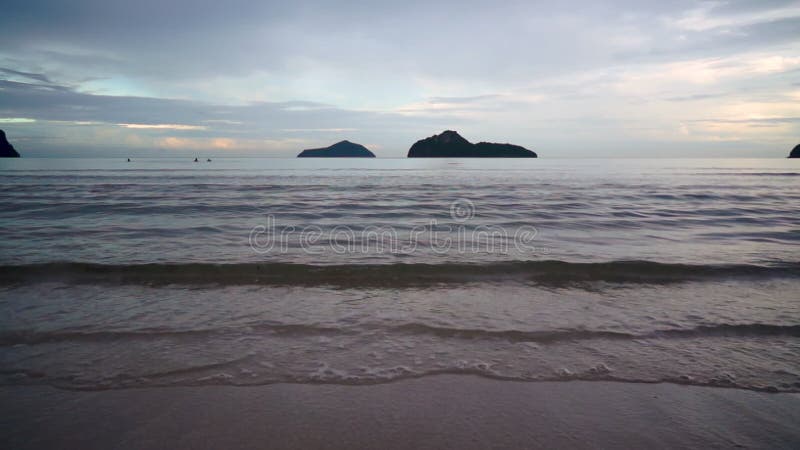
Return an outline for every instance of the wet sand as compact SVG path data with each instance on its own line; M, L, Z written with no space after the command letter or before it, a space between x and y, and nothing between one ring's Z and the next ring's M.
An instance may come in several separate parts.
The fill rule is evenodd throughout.
M0 403L3 409L0 448L29 449L72 448L95 449L151 449L318 448L341 449L366 448L408 449L533 448L735 448L798 448L800 444L800 394L773 394L730 389L657 384L598 382L553 382L531 383L498 381L469 376L444 375L371 386L281 384L255 387L177 387L81 392L34 386L0 387Z

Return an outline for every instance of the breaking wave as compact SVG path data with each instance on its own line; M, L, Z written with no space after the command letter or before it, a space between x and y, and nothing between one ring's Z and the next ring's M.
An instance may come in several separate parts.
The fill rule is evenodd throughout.
M53 281L79 283L138 284L155 285L176 284L261 285L325 285L345 287L393 287L447 283L517 281L546 285L556 285L587 282L636 283L664 283L737 278L779 278L800 276L800 262L783 263L776 265L702 265L675 264L646 261L618 261L591 263L583 263L550 260L483 263L479 264L461 263L430 264L426 263L319 265L280 263L213 264L209 263L112 265L74 262L0 266L0 283L9 284Z
M749 324L719 324L703 325L691 328L671 328L642 333L633 333L605 330L594 330L581 328L548 330L517 330L469 329L442 327L419 323L411 323L385 327L370 324L348 327L328 327L311 324L296 324L267 323L234 327L205 329L171 330L149 329L118 331L88 331L66 330L43 331L21 330L0 332L0 346L29 345L75 341L102 342L128 340L146 340L180 338L209 338L233 335L249 335L314 336L368 334L377 331L389 334L422 336L429 335L447 339L467 339L502 340L510 342L530 342L543 344L592 340L629 340L698 338L709 337L749 337L772 336L800 337L800 325L784 325L753 323Z

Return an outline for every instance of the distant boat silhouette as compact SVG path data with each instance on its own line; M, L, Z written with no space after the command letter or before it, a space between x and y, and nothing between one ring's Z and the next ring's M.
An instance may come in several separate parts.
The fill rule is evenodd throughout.
M131 159L129 158L128 157L127 162L131 162Z
M196 159L195 157L194 162L199 162L197 157Z
M209 158L208 160L207 158L207 162L210 162L213 161Z

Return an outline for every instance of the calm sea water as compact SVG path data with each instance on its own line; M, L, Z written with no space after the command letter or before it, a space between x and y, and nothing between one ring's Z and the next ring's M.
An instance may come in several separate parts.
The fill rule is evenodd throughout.
M787 159L695 160L218 159L199 163L183 160L0 159L0 382L7 384L48 384L66 388L97 389L165 385L229 384L242 385L288 382L373 383L441 373L461 373L521 381L589 379L710 385L800 392L800 161Z

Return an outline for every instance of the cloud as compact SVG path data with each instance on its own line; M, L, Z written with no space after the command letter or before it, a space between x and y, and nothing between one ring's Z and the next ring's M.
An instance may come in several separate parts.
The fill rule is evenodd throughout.
M762 5L764 9L756 10L749 8L744 11L733 11L728 13L722 8L727 2L718 1L702 3L700 7L684 12L680 18L671 21L671 25L683 30L696 31L706 31L721 28L739 28L762 23L770 23L791 18L800 17L800 4L771 5L767 2Z
M0 118L0 123L6 123L10 124L19 123L33 123L37 121L35 119L27 118L23 118L7 117L5 118Z
M122 123L117 125L125 128L134 129L157 129L161 130L165 129L170 130L204 130L208 127L204 126L192 125L168 124L140 124Z
M763 125L789 124L800 123L800 117L773 117L769 118L738 119L701 119L695 120L692 122L701 123L730 124L740 124Z
M756 117L795 117L785 93L796 91L800 57L800 2L784 0L735 0L714 2L637 0L610 0L569 2L461 0L391 2L354 0L293 2L233 0L229 2L141 0L137 2L8 0L0 17L0 117L36 121L3 123L36 151L58 153L60 147L142 149L154 146L169 152L204 148L251 154L261 149L285 156L293 155L301 138L318 147L343 138L380 145L386 156L402 156L413 141L451 127L480 139L509 141L575 155L604 141L608 152L635 151L641 143L682 142L689 153L698 149L688 144L705 140L698 120L710 117L734 120ZM740 141L750 141L753 154L768 151L754 124L741 125ZM772 135L786 140L799 129L793 121ZM732 124L725 136L736 137L736 126Z
M36 122L41 129L49 127L60 132L67 126L83 126L85 142L75 141L75 145L102 146L102 142L90 142L96 139L113 139L134 148L156 147L170 149L218 149L244 152L269 151L281 151L283 155L295 155L300 144L329 145L331 139L341 139L342 133L347 133L349 138L395 138L399 149L419 130L427 130L440 119L417 120L394 113L346 110L325 104L303 101L279 102L257 102L241 105L227 105L176 99L123 96L99 95L78 92L66 86L54 86L5 80L0 80L0 117L7 116L4 123ZM56 150L59 144L49 137L38 141L39 148ZM118 128L142 134L121 136L102 128ZM72 138L78 139L73 131Z
M433 104L461 104L478 103L483 102L487 100L492 100L496 99L501 96L497 94L487 94L485 95L472 96L464 97L432 97L427 101Z
M288 151L294 153L297 149L310 144L311 141L304 139L245 139L223 138L193 138L170 136L156 139L151 145L160 148L175 150L207 151L211 150L222 151L264 151L268 152L279 151Z
M529 105L540 102L546 98L543 94L533 94L529 92L516 91L512 93L500 94L489 94L466 97L432 97L419 102L415 102L398 107L394 111L403 115L435 116L445 113L455 117L479 119L489 113L516 108L522 105Z
M16 77L24 79L31 80L45 84L52 84L48 77L43 74L24 72L7 68L0 68L0 73L8 77L14 78Z
M730 57L698 59L643 66L623 71L616 88L623 92L637 91L644 92L662 89L666 86L676 84L705 86L715 85L725 81L786 72L800 68L800 55L750 54L743 54Z
M359 130L356 128L290 128L280 130L283 131L293 133L318 132L324 132L341 133L357 131Z

